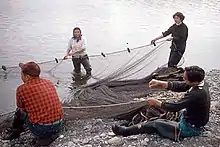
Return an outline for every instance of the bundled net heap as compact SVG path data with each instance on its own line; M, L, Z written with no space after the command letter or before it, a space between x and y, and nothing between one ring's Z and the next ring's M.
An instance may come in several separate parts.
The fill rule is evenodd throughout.
M152 78L164 80L183 80L182 75L184 71L179 69L165 68L169 51L169 43L165 41L161 41L156 44L156 46L152 45L148 45L130 49L128 48L122 51L111 53L101 53L101 55L94 55L89 57L92 68L92 78L87 81L77 81L72 80L73 75L72 73L73 69L71 60L67 60L57 59L56 60L39 63L42 71L42 76L48 78L53 81L61 93L65 91L67 92L63 95L61 94L66 120L74 119L97 118L112 118L125 119L135 123L146 120L164 113L164 111L146 106L146 102L143 100L153 94L157 94L162 89L149 89L148 84ZM0 72L0 78L15 78L20 76L19 69L18 67L10 67L6 70Z
M101 66L93 73L93 82L87 84L79 89L75 89L73 88L69 98L64 100L64 107L66 118L72 119L79 118L112 118L125 119L131 122L135 123L160 116L162 114L166 113L165 111L150 107L146 105L145 99L151 95L159 92L163 89L149 89L148 85L152 78L163 80L183 80L183 70L180 68L176 69L170 68L165 68L166 64L158 68L153 73L151 69L155 69L155 65L160 66L157 59L164 59L162 63L167 63L166 54L162 54L158 55L159 51L163 50L167 50L168 46L167 42L161 42L154 46L144 46L120 52L112 53L104 55L104 58L100 56L95 58L90 58L92 64L95 59L99 58L100 64L94 64ZM170 118L170 120L174 120L178 118L178 114L167 114L162 117Z

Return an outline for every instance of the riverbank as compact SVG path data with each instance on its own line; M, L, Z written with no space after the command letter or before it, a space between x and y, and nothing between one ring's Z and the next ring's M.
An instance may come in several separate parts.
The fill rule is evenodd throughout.
M174 142L170 140L162 138L157 135L147 135L149 134L136 135L128 137L116 137L111 131L111 126L119 122L112 119L108 120L103 119L81 120L73 121L69 121L65 124L65 128L58 139L49 146L52 147L77 147L81 146L86 147L99 147L121 146L125 147L144 146L149 146L155 147L159 146L163 147L167 146L178 147L184 147L182 146L191 147L191 146L198 147L220 147L220 105L219 101L220 93L220 70L213 70L208 72L206 76L206 80L210 86L211 102L210 122L206 125L207 130L204 135L199 137L187 138L180 142ZM9 142L7 142L0 140L0 146L7 147L31 147L31 139L34 137L28 132L24 132L19 139ZM160 97L173 96L173 97L178 96L182 96L171 92L162 92L164 93L159 95Z

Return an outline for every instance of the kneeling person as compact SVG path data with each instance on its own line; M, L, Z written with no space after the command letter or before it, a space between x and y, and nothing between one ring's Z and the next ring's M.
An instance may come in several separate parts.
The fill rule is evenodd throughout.
M53 83L48 80L39 77L40 73L40 67L34 62L29 62L25 64L20 63L19 65L21 69L21 78L25 84L20 85L17 89L16 96L17 109L15 113L12 129L12 134L5 139L11 140L19 137L21 132L23 131L23 125L26 124L30 130L36 137L36 143L40 145L47 145L49 144L58 137L58 134L61 128L63 113L62 106L59 100L59 98Z
M178 140L179 137L189 137L196 136L200 135L203 129L202 129L207 123L209 119L210 102L210 98L208 86L204 81L205 74L204 70L197 66L191 66L185 68L184 76L184 82L169 82L163 81L153 80L149 83L149 87L156 87L165 88L172 91L177 92L187 92L182 99L176 102L162 102L156 99L152 98L147 99L147 104L157 107L159 107L167 111L172 112L177 112L181 110L181 115L180 122L171 121L164 119L159 119L143 123L128 127L120 126L116 125L112 127L113 132L117 135L127 136L132 135L143 133L158 133L162 136L175 140Z

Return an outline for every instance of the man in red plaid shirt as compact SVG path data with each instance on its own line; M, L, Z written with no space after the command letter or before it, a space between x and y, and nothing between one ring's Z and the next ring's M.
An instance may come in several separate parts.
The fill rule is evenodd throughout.
M24 83L17 88L16 97L17 110L16 110L13 124L12 133L7 139L12 140L19 137L21 132L24 130L23 128L24 122L30 130L36 137L35 143L41 145L47 145L49 144L58 137L58 134L61 128L62 121L63 115L62 107L57 93L53 83L48 80L39 77L40 73L40 67L34 62L29 62L25 64L20 63L19 65L21 69L21 78Z

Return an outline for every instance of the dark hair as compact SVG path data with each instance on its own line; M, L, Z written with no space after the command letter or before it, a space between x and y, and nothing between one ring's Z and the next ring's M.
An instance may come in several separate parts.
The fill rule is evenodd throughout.
M77 42L80 40L81 40L81 36L78 38L75 37L74 35L74 31L79 30L81 34L81 29L79 27L75 27L73 30L73 37L71 38L76 39L77 39Z
M185 67L185 71L188 79L188 81L193 82L200 82L204 80L205 75L205 71L201 68L197 66L188 66L190 67Z
M173 18L176 16L180 18L181 22L182 21L186 18L185 17L181 12L176 12L173 16Z

